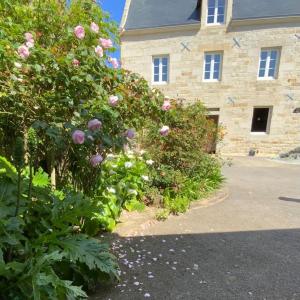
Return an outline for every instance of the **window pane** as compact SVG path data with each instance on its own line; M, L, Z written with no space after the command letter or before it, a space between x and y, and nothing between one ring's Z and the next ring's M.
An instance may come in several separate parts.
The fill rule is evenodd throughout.
M208 0L208 7L210 8L211 7L215 7L215 1L217 0Z
M208 9L208 15L210 16L214 16L215 12L215 8L213 7L209 8Z
M266 60L268 55L268 52L266 51L262 51L261 54L261 60Z
M271 59L272 59L276 60L277 58L277 52L278 51L275 50L271 51Z
M224 15L218 15L217 20L218 23L224 23Z
M215 63L214 68L214 72L219 72L220 66L220 64L219 63Z
M210 79L210 72L205 72L205 79L208 79L206 80Z
M155 58L154 61L154 66L159 66L160 60L159 58Z
M265 73L265 69L260 69L259 74L260 79L261 78L264 77Z
M155 65L154 70L154 74L159 74L159 67L156 67Z
M270 68L276 69L275 68L276 64L276 60L270 60Z
M205 59L206 63L210 63L212 59L212 55L208 54L205 56Z
M211 65L209 64L205 64L205 70L206 72L210 72Z
M218 80L219 78L219 73L220 72L216 71L214 73L213 79L214 79Z
M156 75L155 73L154 78L154 82L159 82L159 75L158 74Z
M220 15L224 15L225 11L224 13L224 7L219 7L218 10L218 14Z
M167 66L163 66L162 71L162 73L168 73L168 69Z
M260 64L260 69L265 69L266 67L266 61L261 61Z
M220 63L221 59L221 55L220 54L216 54L214 57L215 63Z
M167 82L168 81L168 77L167 73L163 73L162 76L162 81Z
M208 24L214 23L214 16L208 16L207 21Z
M164 57L163 59L162 57L162 63L163 65L167 65L168 63L168 58Z
M275 77L275 69L271 68L270 70L269 68L268 76L271 77Z
M219 8L221 6L223 6L224 8L225 4L225 0L219 0L218 3Z

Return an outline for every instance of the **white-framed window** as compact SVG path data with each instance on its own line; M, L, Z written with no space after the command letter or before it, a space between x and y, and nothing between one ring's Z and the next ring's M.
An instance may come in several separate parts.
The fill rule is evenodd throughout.
M153 62L152 60L153 68L153 80L152 78L153 83L158 84L164 84L168 83L169 79L169 56L165 55L163 56L157 56L153 57Z
M225 14L226 4L226 0L207 0L207 24L213 24L215 25L220 24L224 24L225 22Z
M206 52L204 56L204 81L220 81L221 79L222 58L222 53L220 52Z
M277 79L279 61L280 51L279 49L274 48L272 49L262 49L260 55L259 69L258 76L259 79Z

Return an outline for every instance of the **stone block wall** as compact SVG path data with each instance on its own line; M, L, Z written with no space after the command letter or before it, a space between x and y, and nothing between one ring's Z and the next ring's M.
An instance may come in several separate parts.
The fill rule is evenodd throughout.
M219 108L219 119L226 132L225 139L217 146L220 152L227 155L248 155L250 149L254 148L260 156L271 156L288 151L300 145L300 114L293 113L294 109L300 106L300 41L295 34L300 34L300 23L265 24L238 26L229 25L230 15L229 9L225 26L207 26L203 23L197 27L184 27L174 30L170 29L132 33L125 32L122 37L121 54L123 67L140 74L147 79L152 86L160 88L167 96L174 98L184 98L187 103L200 100L209 108ZM262 48L273 48L278 47L281 52L279 66L278 78L274 80L257 80L258 73L260 52ZM204 53L208 51L219 51L223 53L222 75L220 82L203 82ZM263 134L251 134L253 107L265 106L272 107L272 114L269 133ZM168 84L162 85L152 85L152 57L157 55L169 55L170 70ZM183 49L182 43L186 44L190 50Z

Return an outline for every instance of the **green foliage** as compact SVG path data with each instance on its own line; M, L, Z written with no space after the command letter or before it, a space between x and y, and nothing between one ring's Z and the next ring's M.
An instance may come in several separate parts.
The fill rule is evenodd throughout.
M143 196L148 184L147 178L148 168L142 157L138 157L132 153L128 153L126 154L120 154L116 155L110 154L102 165L98 188L95 192L93 199L95 207L95 211L97 211L91 219L86 221L85 228L89 234L95 234L100 230L112 231L115 227L123 208L131 211L135 210L139 211L143 210L145 206L142 202Z
M134 200L131 200L125 203L125 208L129 211L136 211L140 212L144 210L145 208L145 204L141 202L136 199L132 199Z
M163 221L167 220L170 214L170 211L167 209L163 209L159 210L156 214L155 218L157 218L155 219L159 221Z
M164 215L168 212L175 214L185 212L189 206L190 201L198 200L208 195L208 193L219 187L223 179L221 172L221 164L217 157L207 153L207 150L211 148L212 143L220 139L220 135L219 131L212 122L207 119L206 111L202 104L198 103L186 106L181 103L172 102L172 109L160 119L165 123L149 122L149 129L142 137L142 144L150 156L155 162L151 169L152 184L164 195L163 205L166 209L158 219L164 219ZM163 124L167 124L170 128L170 132L167 136L163 137L159 135L159 130Z
M75 299L88 298L82 287L86 289L94 286L99 279L112 278L118 278L116 261L109 251L108 246L88 237L88 236L79 232L83 230L82 220L92 217L94 208L91 200L79 193L70 192L65 190L63 194L63 199L59 199L48 187L47 176L41 170L33 177L32 194L32 200L26 196L29 185L29 178L24 171L22 178L19 214L15 216L15 208L17 200L17 184L18 180L15 168L4 158L0 156L0 289L0 298L7 297L11 299Z
M39 148L35 155L35 164L42 165L49 174L56 168L56 181L59 188L71 182L76 188L89 193L93 190L98 178L92 174L88 158L97 152L103 156L107 153L108 149L121 150L125 141L124 132L127 128L127 124L120 120L120 112L108 105L108 99L110 95L119 95L117 78L122 76L122 71L113 69L108 66L107 60L115 48L104 51L104 58L99 58L95 53L95 48L99 43L99 37L112 38L117 44L117 25L107 22L107 16L93 0L71 1L71 5L67 10L65 1L52 0L46 1L34 1L14 1L14 5L10 5L8 1L1 4L0 29L0 79L1 83L0 102L0 154L11 157L15 141L18 136L29 137L28 148L35 148L37 139L39 140ZM30 56L26 59L19 58L17 48L25 42L24 35L27 31L33 34L34 42L34 47L30 49ZM71 133L76 129L82 129L94 142L90 140L83 145L74 145L71 138ZM101 131L94 133L86 129L88 121L97 117L103 124ZM80 24L85 28L86 35L83 40L78 40L74 34L74 27ZM88 29L92 21L97 23L101 31L97 34ZM77 68L72 63L75 58L81 62Z
M169 192L166 192L166 194L164 198L164 207L171 213L175 215L186 212L188 210L190 202L190 199L187 197L183 195L177 195L174 197L173 198Z

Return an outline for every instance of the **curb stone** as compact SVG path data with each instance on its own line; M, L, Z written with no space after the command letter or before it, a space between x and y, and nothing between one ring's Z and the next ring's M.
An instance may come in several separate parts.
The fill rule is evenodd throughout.
M150 207L146 207L145 212L124 212L121 217L121 223L119 224L114 232L121 236L125 237L138 236L143 236L145 230L159 223L155 218L156 213L160 210L158 208ZM229 195L229 190L227 186L223 186L222 188L213 193L205 199L200 200L191 202L189 210L194 210L209 207L217 204L227 199Z

